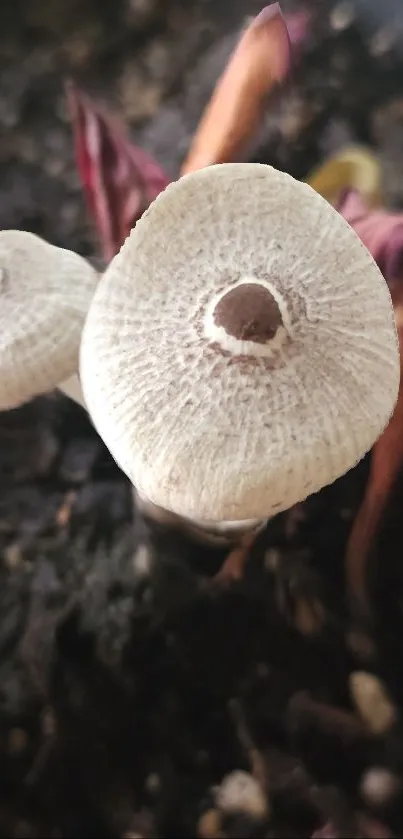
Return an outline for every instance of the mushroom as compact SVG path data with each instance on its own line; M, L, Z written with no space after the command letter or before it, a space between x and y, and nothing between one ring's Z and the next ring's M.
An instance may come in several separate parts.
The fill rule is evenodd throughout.
M219 525L223 533L235 523L244 534L335 480L360 460L383 431L393 411L399 388L399 355L393 310L388 288L374 260L344 219L314 189L265 164L218 164L184 176L161 193L139 221L103 275L90 304L81 342L80 372L86 404L96 428L115 459L145 501L192 521L208 531Z
M0 410L12 409L45 392L57 387L85 408L80 382L77 374L79 347L84 320L98 280L98 274L86 260L70 251L53 246L32 233L16 230L2 230L0 234Z

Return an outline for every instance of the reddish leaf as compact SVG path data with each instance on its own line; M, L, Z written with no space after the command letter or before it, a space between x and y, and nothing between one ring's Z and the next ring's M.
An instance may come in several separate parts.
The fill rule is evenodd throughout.
M363 501L353 525L347 548L346 569L348 588L362 608L368 608L367 575L367 559L396 479L403 464L403 213L392 213L382 209L369 209L358 192L350 189L341 199L338 209L354 229L376 261L388 282L392 297L398 334L401 366L401 381L397 403L392 417L387 427L374 447L371 460L370 473Z
M70 81L66 87L73 124L77 164L87 203L99 234L105 259L109 262L119 250L131 229L156 196L167 186L169 180L156 162L146 153L131 143L123 128L108 115Z
M362 813L357 813L357 829L351 837L360 837L360 839L393 839L393 835L384 824ZM342 834L338 832L333 824L329 821L313 833L311 839L341 839Z
M196 132L187 157L182 167L181 175L212 164L232 161L241 157L247 144L257 131L262 117L265 101L272 89L285 80L290 69L292 57L291 50L292 46L298 47L306 38L308 18L304 11L284 19L278 2L264 8L243 33L217 85Z
M383 209L369 209L357 190L347 190L341 198L338 210L354 229L364 244L371 253L388 282L392 283L399 278L403 279L403 213L393 213Z

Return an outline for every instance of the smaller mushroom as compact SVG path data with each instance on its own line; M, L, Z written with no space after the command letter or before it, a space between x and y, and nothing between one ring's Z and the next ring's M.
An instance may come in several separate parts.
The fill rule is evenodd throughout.
M245 530L306 498L343 474L362 458L384 429L393 411L399 387L399 355L393 309L387 285L374 261L345 220L312 188L264 164L218 164L185 176L169 186L148 209L102 277L90 305L81 343L80 370L86 403L100 435L143 499L209 529L240 524Z
M57 387L72 399L85 407L78 373L78 356L82 330L87 311L98 280L98 273L85 259L71 251L53 246L32 233L16 230L2 230L0 234L0 410L13 409L33 398Z

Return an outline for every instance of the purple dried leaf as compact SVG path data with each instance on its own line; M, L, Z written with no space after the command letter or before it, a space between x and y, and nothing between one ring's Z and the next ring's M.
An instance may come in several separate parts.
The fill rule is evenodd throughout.
M349 189L342 195L337 209L350 224L372 255L388 282L393 282L399 279L403 279L403 213L393 213L383 209L369 209L358 191Z
M350 224L374 258L388 283L393 301L400 350L401 382L397 403L389 424L375 445L372 454L370 471L363 501L354 522L347 545L346 570L349 591L364 608L368 606L367 579L367 559L398 474L403 462L403 273L403 214L390 212L383 209L369 209L357 190L348 190L341 198L337 209Z
M119 250L133 226L150 204L170 181L159 165L145 152L131 143L123 127L94 102L74 84L69 82L67 86L68 101L72 118L77 166L90 214L95 222L101 242L104 258L109 262Z

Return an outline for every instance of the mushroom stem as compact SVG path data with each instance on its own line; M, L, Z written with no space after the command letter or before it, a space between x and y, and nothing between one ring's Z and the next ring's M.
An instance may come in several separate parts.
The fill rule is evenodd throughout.
M83 394L79 377L77 373L75 373L67 379L58 385L58 389L75 402L79 405L83 407L87 410Z
M164 508L157 506L140 494L137 489L133 487L133 495L135 507L141 514L155 522L183 532L200 542L207 545L219 547L236 543L243 545L244 539L251 534L254 538L266 524L266 520L258 519L239 521L208 522L196 519L191 519L180 516Z

